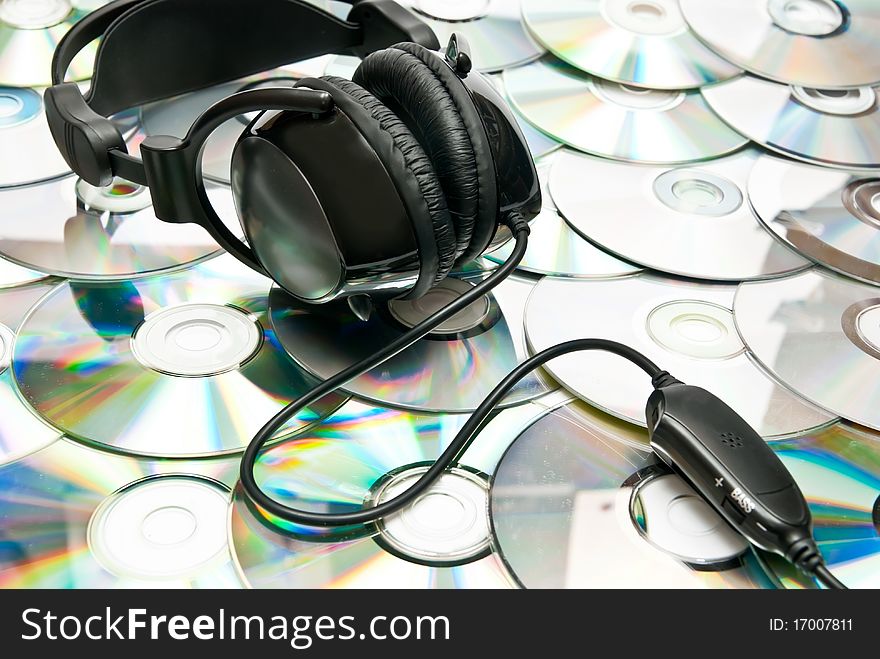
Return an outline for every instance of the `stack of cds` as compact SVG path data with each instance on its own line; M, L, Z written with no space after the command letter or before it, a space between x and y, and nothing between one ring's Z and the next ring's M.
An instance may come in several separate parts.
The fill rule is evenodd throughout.
M201 228L157 220L148 189L122 179L98 189L73 175L49 135L43 102L53 48L69 26L105 2L4 0L0 2L0 520L0 587L391 588L816 588L816 582L749 544L651 451L644 413L651 382L632 364L598 351L557 358L513 387L456 465L407 508L372 524L326 529L289 524L250 502L237 478L241 452L265 421L320 382L382 348L489 276L514 250L509 243L454 271L420 300L374 301L371 313L355 313L347 301L308 306L223 252ZM424 474L500 380L531 355L566 340L593 337L629 344L682 379L717 394L756 429L787 466L809 501L819 546L831 570L851 587L880 587L880 133L880 4L849 0L400 0L445 43L453 32L466 37L477 75L485 75L506 98L536 161L544 207L532 223L528 250L514 275L413 345L298 413L273 437L255 467L256 482L277 501L311 512L344 513L390 501ZM359 61L352 57L322 57L125 111L113 117L132 154L148 134L183 135L196 116L213 103L244 88L281 86L324 73L351 78ZM233 234L241 235L230 184L231 152L251 115L228 120L211 137L201 159L208 197ZM91 45L70 66L69 79L87 87L96 49ZM344 20L350 6L315 0Z

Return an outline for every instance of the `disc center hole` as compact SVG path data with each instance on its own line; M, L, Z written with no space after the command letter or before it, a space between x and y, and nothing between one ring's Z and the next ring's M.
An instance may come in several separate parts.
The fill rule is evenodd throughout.
M771 0L768 4L768 10L774 23L781 28L789 32L810 36L821 36L835 32L844 22L844 14L839 5L832 0Z
M423 527L430 527L440 531L452 530L461 525L461 520L467 511L462 502L446 493L429 493L417 501L411 509L411 514Z
M720 187L708 181L697 179L686 179L674 183L672 187L672 191L676 198L685 204L697 208L706 208L716 206L720 204L724 201L724 193Z
M695 314L688 314L674 318L671 324L674 330L687 340L699 343L713 343L723 339L727 332L726 328L719 322L715 319L707 316L702 316Z
M0 5L0 20L20 29L43 29L56 25L65 19L72 12L72 6L69 0L4 0Z
M0 118L8 118L16 115L23 109L24 105L21 100L11 95L0 93Z
M206 322L194 322L182 323L171 330L169 336L180 349L193 352L208 350L216 347L223 339L223 328L218 324L205 321Z
M640 20L651 21L657 21L663 18L666 14L665 9L657 4L646 2L637 2L629 5L628 10L634 17Z
M488 13L490 0L418 0L416 7L420 12L428 16L442 21L459 22L474 20L483 17Z
M153 511L146 516L141 527L142 534L147 541L155 545L164 546L176 545L184 542L194 535L197 527L197 521L192 512L184 508L175 506L168 506Z

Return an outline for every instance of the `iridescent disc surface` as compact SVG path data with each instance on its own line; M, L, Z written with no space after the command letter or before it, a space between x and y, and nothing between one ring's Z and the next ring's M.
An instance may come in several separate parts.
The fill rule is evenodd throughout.
M41 283L0 291L0 411L0 464L12 461L22 456L35 451L55 441L59 436L58 432L39 419L27 405L19 398L10 366L16 333L23 319L28 312L41 298L52 290L52 284Z
M820 269L783 279L743 284L737 292L734 308L737 327L752 356L781 382L808 400L844 418L880 430L880 339L880 287L860 283Z
M464 331L426 337L371 371L347 383L345 390L370 401L408 409L441 412L471 412L505 375L526 357L522 323L526 300L534 285L531 281L511 276L497 287L490 296L474 304L485 311L485 321ZM280 289L273 288L270 298L271 318L280 342L297 363L319 378L327 378L382 348L405 332L407 327L394 318L382 304L365 323L355 317L344 300L317 306L305 306ZM502 404L506 406L517 404L544 394L549 390L539 375L530 375L515 387Z
M850 424L839 424L821 432L788 440L773 442L771 446L794 478L806 498L812 514L814 536L831 572L849 588L880 588L880 435ZM781 579L787 587L804 587L807 578L795 574L795 578ZM770 561L771 568L778 569L778 565Z
M632 2L628 0L523 0L524 19L535 37L555 55L581 70L605 79L655 89L686 89L728 78L740 73L739 69L707 48L689 29L679 9L677 0L649 0L645 2Z
M214 256L222 251L206 231L194 224L169 223L158 220L153 212L149 189L120 180L106 188L95 188L73 175L40 184L0 190L0 255L23 266L51 274L83 280L123 279L170 270ZM231 192L225 186L207 184L208 196L217 211L236 235L240 235Z
M818 87L837 88L880 83L880 45L876 39L880 29L880 6L873 0L680 0L681 11L693 31L711 48L730 61L758 75L783 82Z
M880 168L880 106L877 99L878 87L863 87L846 90L821 90L790 86L749 76L741 76L725 82L703 88L702 93L711 108L734 129L765 147L794 158L825 165L871 170Z
M639 267L616 258L598 248L574 232L560 215L554 203L547 185L552 164L559 161L562 156L562 152L550 156L538 164L538 174L542 184L543 204L542 212L531 222L528 249L518 268L534 274L578 278L603 278L631 274L640 271ZM509 242L485 257L502 264L512 253L513 243Z
M59 286L35 308L22 325L16 344L13 362L14 376L25 400L51 424L81 441L129 454L168 457L203 456L240 451L260 427L285 404L298 397L317 383L285 356L269 324L267 302L270 282L226 255L183 272L138 280L109 283L68 282ZM278 436L304 427L325 416L344 400L334 394L300 413Z
M47 274L25 268L5 259L0 258L0 289L28 284L47 278Z
M237 460L204 460L196 462L136 460L90 449L63 439L15 463L0 467L0 515L3 521L0 549L0 588L241 588L234 569L225 530L230 487L237 474Z
M52 59L56 46L73 25L90 12L105 4L109 0L4 0L0 9L0 84L24 87L47 86L51 84ZM91 76L97 44L93 43L86 46L74 59L68 73L68 80L82 80Z
M554 162L550 177L550 191L562 216L580 233L611 253L663 272L701 279L733 281L765 278L807 268L811 263L775 239L756 218L749 205L746 192L749 173L760 152L748 149L730 156L685 167L650 167L619 163L567 151Z
M432 28L443 48L453 33L462 34L469 42L474 69L485 72L500 71L538 58L544 51L529 34L522 21L521 0L457 0L453 2L442 0L401 0L401 4L413 10L418 17Z
M589 76L554 58L546 57L537 62L504 72L505 88L513 104L527 120L546 133L570 146L593 154L625 161L668 164L709 159L729 153L745 145L747 140L720 120L697 92L649 90L639 89Z
M240 574L253 588L498 588L512 585L496 557L488 551L487 486L482 495L484 507L479 520L486 540L486 550L468 560L446 563L439 552L434 561L400 557L382 543L389 528L408 511L386 519L382 528L351 527L335 530L308 528L282 522L249 505L241 489L236 490L231 511L231 540ZM255 471L258 482L274 498L286 504L306 510L329 513L351 511L362 507L383 480L412 466L428 463L436 459L466 421L466 415L423 415L380 408L350 401L327 421L290 442L272 448L259 458ZM489 422L460 461L476 475L490 476L509 441L545 409L532 403L502 411ZM443 528L421 528L421 534L435 532L441 538ZM433 495L431 489L412 508L422 505Z
M679 478L657 468L652 454L621 442L611 428L590 424L587 415L570 413L564 406L541 417L516 437L495 471L490 496L490 511L496 548L519 583L531 588L753 588L771 585L743 540Z
M765 156L757 161L749 181L749 199L760 220L784 242L807 257L846 275L872 283L880 284L880 179L806 165Z
M782 388L749 359L737 334L732 313L735 286L695 283L646 274L610 280L572 281L546 278L537 284L527 306L525 325L529 347L534 353L566 340L588 337L615 340L638 350L683 381L707 389L724 400L764 437L787 436L831 423L833 418ZM638 367L614 355L598 351L574 353L550 362L546 368L560 383L586 401L629 422L645 426L644 405L652 390L650 379Z

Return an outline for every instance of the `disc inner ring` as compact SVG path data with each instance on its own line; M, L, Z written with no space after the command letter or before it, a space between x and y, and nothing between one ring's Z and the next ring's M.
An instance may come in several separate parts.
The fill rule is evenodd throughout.
M0 323L0 373L3 373L10 365L12 357L14 336L15 336L14 332L4 324Z
M31 89L0 86L0 129L14 127L26 123L38 115L42 106L42 101L40 95Z
M419 299L413 300L391 300L388 304L388 309L392 317L407 328L412 328L471 290L472 284L455 278L447 278L440 282ZM444 322L429 333L434 336L445 336L466 334L484 326L493 314L493 306L488 296L484 295Z
M662 475L650 478L635 488L630 500L630 516L638 532L654 546L690 565L725 567L740 557L748 548L747 543L679 477L674 475Z
M680 11L676 0L603 0L600 11L607 21L630 33L652 36L668 35L682 31L686 29L686 24Z
M787 32L800 35L813 36L824 36L834 33L844 24L846 17L840 6L832 0L770 0L767 4L767 10L773 22L779 27Z
M871 227L880 230L880 179L858 179L848 184L842 191L842 202L845 208L856 218Z
M842 317L841 322L842 328L845 334L854 345L873 358L880 360L880 298L872 298L854 304L847 308Z
M3 0L0 4L0 21L19 29L33 30L49 28L60 23L72 13L72 6L70 0Z
M226 515L229 495L219 483L198 477L179 475L149 477L131 484L106 499L96 508L88 525L88 542L94 556L106 569L117 576L148 580L157 579L172 579L189 575L212 564L226 549Z
M457 467L444 473L431 488L406 509L384 518L378 525L379 533L374 539L378 544L391 553L411 562L429 566L450 566L466 564L485 557L490 551L490 528L488 514L489 482L483 475ZM377 482L369 497L376 506L392 499L410 487L428 470L429 466L419 465L405 468L385 476Z
M201 377L215 375L236 369L251 359L262 345L263 333L258 321L249 314L234 307L210 304L188 304L162 309L149 315L135 331L131 341L132 352L137 360L146 367L164 374L185 377Z
M415 8L427 17L446 22L463 22L470 21L485 17L489 11L491 0L417 0Z
M149 207L152 203L148 188L116 177L108 187L96 187L81 179L77 181L75 188L78 199L89 208L100 212L123 213L132 213Z
M842 90L817 89L798 86L792 86L792 93L795 99L807 107L822 113L843 116L850 116L863 113L875 107L877 99L874 89L870 87L864 87Z
M741 354L745 348L740 339L735 328L732 312L725 308L705 301L673 301L658 306L648 316L646 326L647 332L658 345L677 354L681 354L699 359L728 359Z
M653 190L658 199L665 205L674 211L711 217L725 216L739 209L743 202L743 194L737 185L728 179L697 169L676 169L665 172L656 178L653 185Z
M667 111L679 105L685 98L685 93L678 91L664 91L639 88L596 78L589 78L588 84L592 92L601 99L613 105L641 111Z

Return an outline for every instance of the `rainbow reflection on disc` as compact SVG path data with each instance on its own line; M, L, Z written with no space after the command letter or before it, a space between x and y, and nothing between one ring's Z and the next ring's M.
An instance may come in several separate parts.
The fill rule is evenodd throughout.
M526 301L533 287L533 281L511 276L494 289L491 294L475 302L468 310L470 322L441 333L431 334L365 374L348 382L344 388L348 392L381 405L431 412L462 412L474 410L504 376L527 356L521 324ZM401 303L378 304L367 321L358 320L344 300L318 306L301 304L277 286L271 291L269 304L273 326L283 347L294 360L318 378L327 378L382 348L405 332L407 327L394 312ZM421 318L423 310L441 306L461 295L464 278L474 282L488 273L478 271L460 278L449 277L422 299L411 304L412 318ZM515 405L547 393L550 389L538 374L523 379L502 402L502 406Z
M590 76L559 60L548 56L528 65L504 71L504 85L511 102L525 119L547 134L572 147L595 155L632 162L671 164L703 160L727 154L745 145L748 141L715 115L697 91L668 91L640 89Z
M230 487L237 474L237 460L203 460L196 462L136 460L90 449L67 440L62 440L19 461L0 468L0 588L241 588L232 563L225 529Z
M52 284L42 283L12 289L0 290L0 411L0 464L6 463L44 447L59 438L59 433L41 420L21 399L18 393L10 366L16 334L23 319L28 312L41 298L52 290Z
M770 444L792 475L805 496L812 514L814 536L829 568L835 576L850 588L880 588L880 434L852 425L843 423L820 432L788 440L775 441ZM800 575L781 580L787 587L803 587L807 579ZM769 565L774 568L777 561L770 561Z
M544 406L532 403L500 412L487 425L461 459L458 475L448 473L411 507L382 521L380 526L318 529L289 524L251 506L240 487L235 491L231 511L231 535L236 564L244 580L253 588L487 588L508 587L512 584L489 547L487 510L488 478L510 439L544 411ZM283 503L309 511L329 513L349 512L363 507L382 485L412 469L422 469L436 459L467 420L467 415L428 415L373 407L351 401L325 422L297 438L268 450L257 462L255 476L268 495ZM444 514L426 517L413 513L439 503ZM442 507L442 503L460 503L460 507Z
M291 362L279 345L267 318L267 294L271 282L236 262L232 257L223 256L183 272L137 280L108 283L73 282L61 284L36 307L22 324L13 359L14 376L25 400L49 423L75 438L112 450L132 454L165 457L203 456L240 451L264 422L285 405L313 387L316 381ZM301 412L278 436L303 428L335 409L345 398L334 394Z

